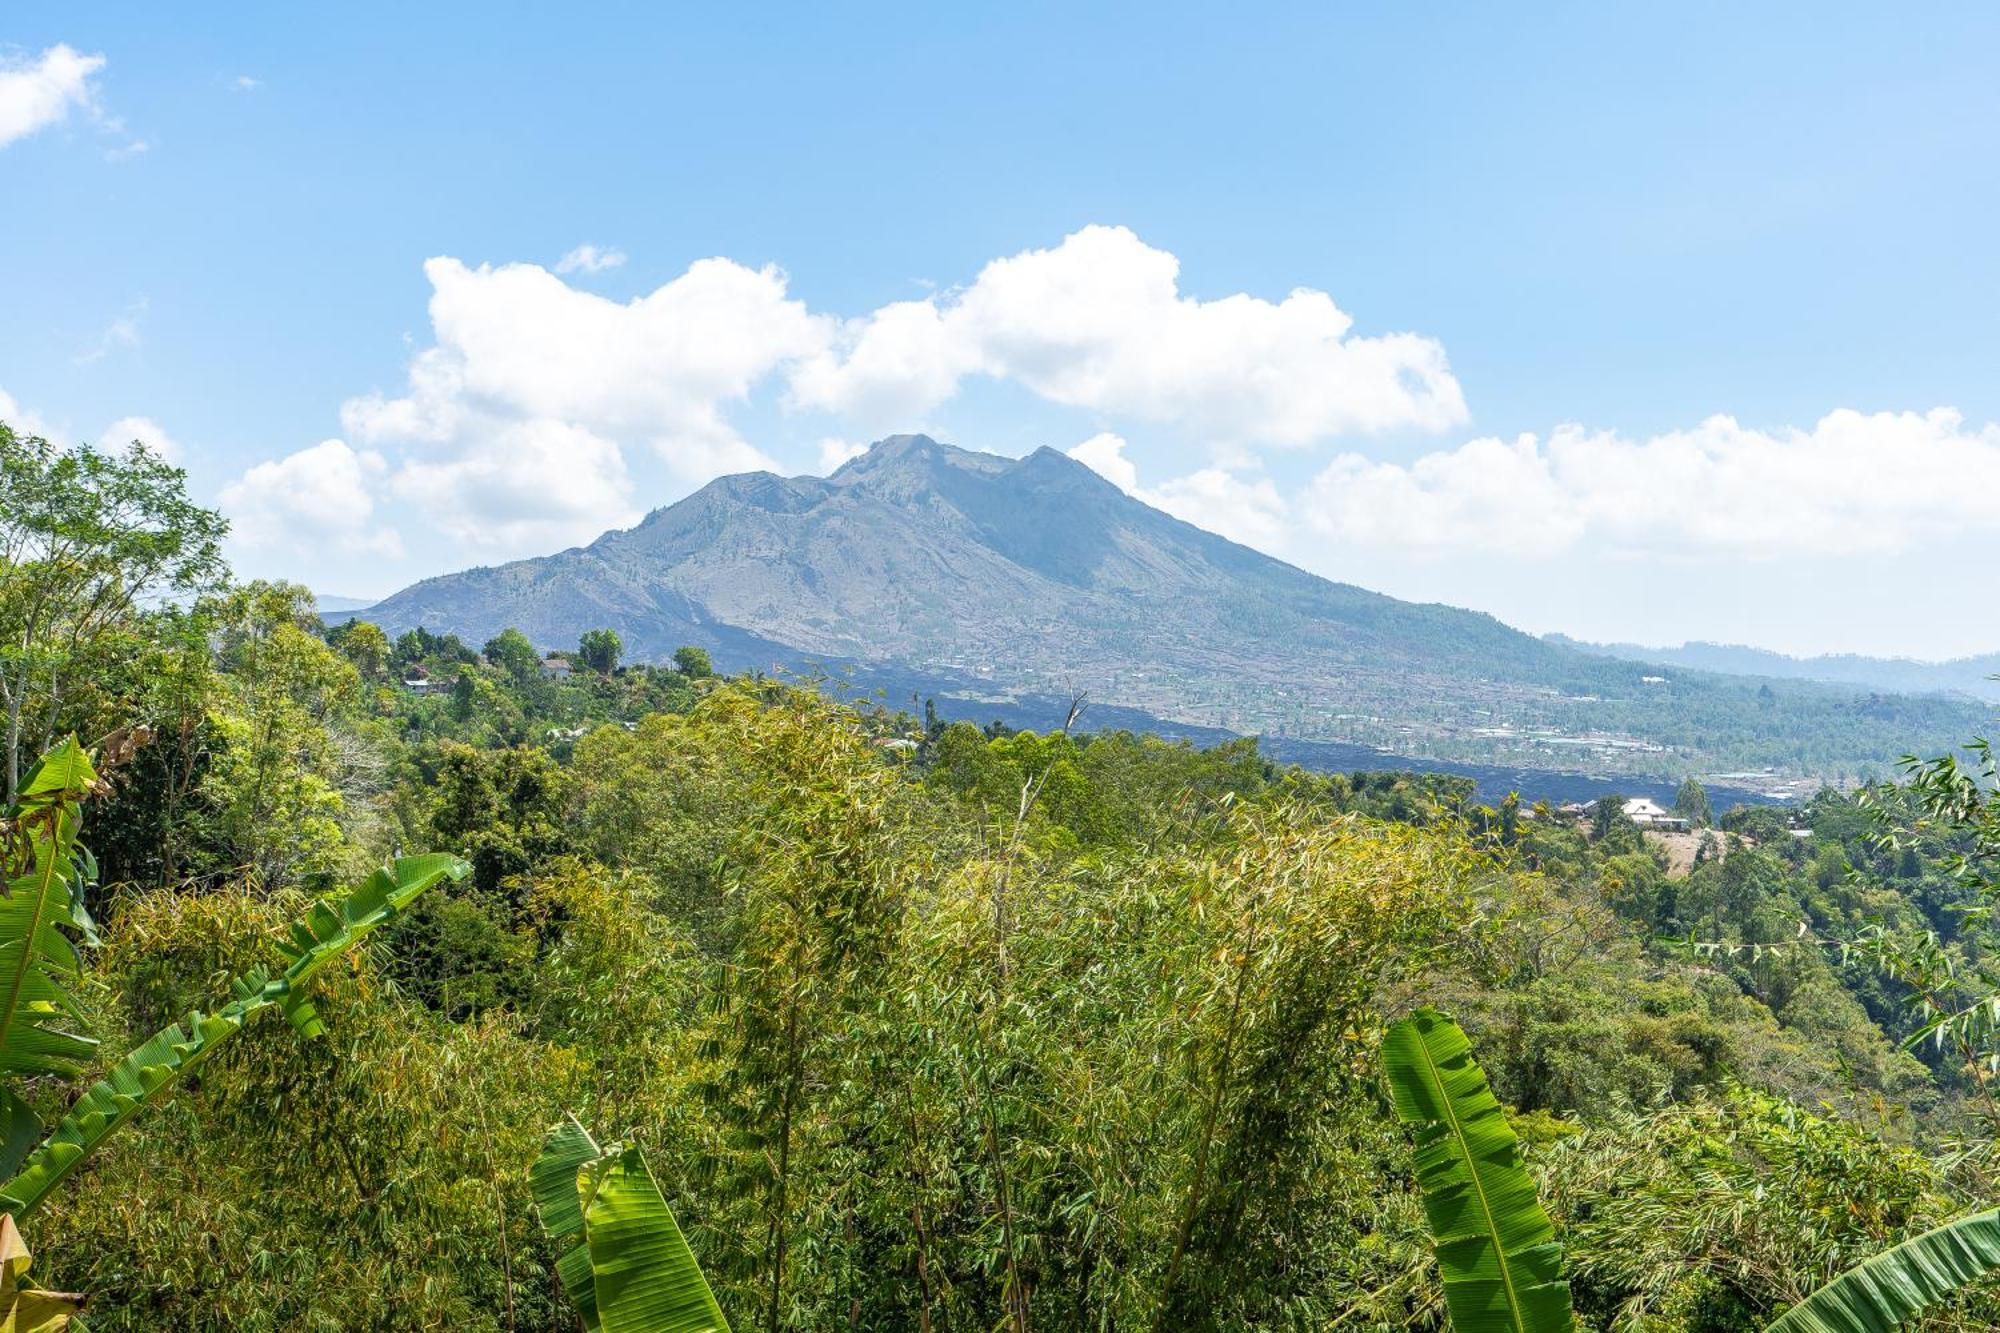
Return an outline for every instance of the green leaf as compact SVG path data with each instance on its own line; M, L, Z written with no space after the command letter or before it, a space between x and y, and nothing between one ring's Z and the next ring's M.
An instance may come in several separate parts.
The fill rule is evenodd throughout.
M559 1258L558 1271L587 1328L609 1333L729 1333L727 1324L700 1269L638 1149L620 1144L605 1152L573 1117L566 1117L550 1133L529 1175L544 1229L557 1241L576 1240Z
M585 1226L602 1333L729 1333L727 1324L700 1269L637 1147L605 1159L594 1172L594 1187L584 1206Z
M80 803L96 780L87 755L72 735L53 749L32 769L10 814L14 828L6 872L5 897L0 899L0 1073L73 1075L92 1057L98 1042L72 1030L79 1015L70 987L82 972L77 946L63 930L78 923L85 868L77 844L81 823Z
M23 808L57 799L66 799L72 803L80 801L97 777L85 750L73 733L41 757L23 780L16 799Z
M2000 1268L2000 1209L1970 1215L1904 1242L1866 1260L1832 1280L1767 1327L1766 1333L1886 1333L1967 1285Z
M1398 1117L1414 1127L1417 1169L1452 1324L1458 1333L1567 1333L1573 1326L1570 1292L1561 1272L1562 1252L1519 1156L1516 1139L1462 1031L1443 1013L1426 1008L1389 1028L1381 1050Z
M0 1088L0 1179L15 1172L42 1137L45 1127L36 1113L12 1089Z
M0 1217L0 1329L8 1333L62 1333L66 1329L81 1333L82 1325L75 1317L86 1303L82 1295L41 1290L27 1285L27 1273L32 1257L11 1218Z
M15 1177L0 1187L0 1211L18 1218L27 1216L122 1124L169 1089L178 1078L202 1062L258 1012L276 1006L295 1017L303 1010L302 988L316 971L345 952L443 877L464 878L470 867L453 856L428 855L400 859L373 872L363 884L339 904L317 903L304 920L293 924L291 941L278 946L291 964L275 978L259 972L237 981L234 1001L212 1015L196 1011L160 1032L124 1058L79 1099Z
M543 1228L554 1240L571 1242L558 1256L558 1273L587 1330L600 1327L589 1252L584 1242L584 1217L580 1198L579 1171L603 1157L602 1150L572 1115L567 1117L550 1132L542 1152L530 1170L530 1181Z

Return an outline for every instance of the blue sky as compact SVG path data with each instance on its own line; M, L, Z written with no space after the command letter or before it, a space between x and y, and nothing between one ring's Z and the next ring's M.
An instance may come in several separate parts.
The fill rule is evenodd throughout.
M236 11L14 3L0 20L0 406L58 437L158 436L237 523L238 568L373 596L420 575L578 542L741 465L814 472L852 445L902 427L1001 452L1070 449L1150 501L1337 579L1487 609L1524 628L1657 642L1704 636L1796 649L1950 654L2000 648L1985 583L2000 544L2000 330L1995 327L1999 12L1976 6L1811 6L1273 7L1254 18L1162 5L761 9L454 5Z

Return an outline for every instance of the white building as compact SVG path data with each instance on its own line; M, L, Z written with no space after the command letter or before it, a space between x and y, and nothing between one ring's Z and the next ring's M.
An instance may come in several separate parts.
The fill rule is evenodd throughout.
M1687 831L1689 827L1687 820L1670 812L1651 799L1642 797L1627 800L1623 806L1623 814L1642 829L1657 831Z

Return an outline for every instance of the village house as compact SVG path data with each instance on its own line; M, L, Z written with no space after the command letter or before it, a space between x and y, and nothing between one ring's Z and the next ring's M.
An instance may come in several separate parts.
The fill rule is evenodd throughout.
M1688 820L1672 813L1651 799L1642 797L1627 800L1622 807L1624 815L1643 830L1659 832L1688 832L1690 827Z
M567 679L571 673L571 668L569 663L566 659L550 656L543 659L540 665L541 674L546 678L555 679Z

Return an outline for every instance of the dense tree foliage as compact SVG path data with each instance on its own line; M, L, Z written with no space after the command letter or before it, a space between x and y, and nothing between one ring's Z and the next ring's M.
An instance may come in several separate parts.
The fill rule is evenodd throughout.
M1373 1054L1385 1021L1426 995L1457 1010L1513 1119L1567 1246L1580 1319L1690 1329L1749 1327L1848 1264L1976 1197L1983 1168L1928 1151L1965 1130L1979 1089L1950 1051L1897 1049L1914 1027L1893 980L1797 941L1800 920L1831 940L1883 918L1917 928L1966 901L1944 847L1890 850L1863 801L1828 792L1791 828L1782 812L1719 834L1721 853L1678 877L1626 821L1594 831L1540 810L1482 808L1452 779L1308 774L1266 763L1248 742L1208 751L1126 734L1033 735L917 722L773 684L541 679L435 647L428 660L492 691L470 717L444 696L333 680L327 712L313 711L323 679L268 648L296 623L268 588L234 613L265 636L217 639L218 717L282 696L288 728L366 740L390 777L369 787L332 784L341 839L449 846L474 872L397 923L386 956L336 985L322 1004L339 1058L255 1037L94 1169L126 1192L173 1206L115 1217L92 1196L50 1205L35 1238L51 1278L106 1291L105 1327L509 1326L561 1328L569 1318L521 1168L566 1111L643 1146L723 1304L740 1327L1293 1326L1335 1320L1435 1328L1442 1318L1409 1150L1383 1109ZM97 967L120 980L94 1021L105 1031L141 1029L226 965L213 942L274 918L314 868L275 861L226 889L120 888ZM1773 1153L1826 1192L1759 1196ZM303 1129L253 1112L280 1087L312 1104ZM213 1263L213 1236L283 1261ZM344 1256L338 1282L306 1283L329 1245ZM160 1287L136 1276L199 1266L201 1281ZM604 720L573 742L545 739L594 713ZM136 763L114 803L141 805ZM1696 955L1671 938L1741 947ZM340 1189L289 1187L324 1170Z
M135 442L124 454L105 454L84 445L65 450L38 436L20 436L0 421L0 709L4 709L5 798L11 802L18 787L23 754L42 750L64 729L89 726L116 714L146 652L146 601L161 594L187 596L213 587L223 570L218 546L224 527L218 516L188 501L183 474Z
M672 658L675 669L691 679L707 677L714 673L710 656L706 650L698 646L684 645L676 650Z
M586 667L602 674L608 674L616 669L623 652L623 645L617 633L611 629L601 628L587 631L581 636L577 657Z

